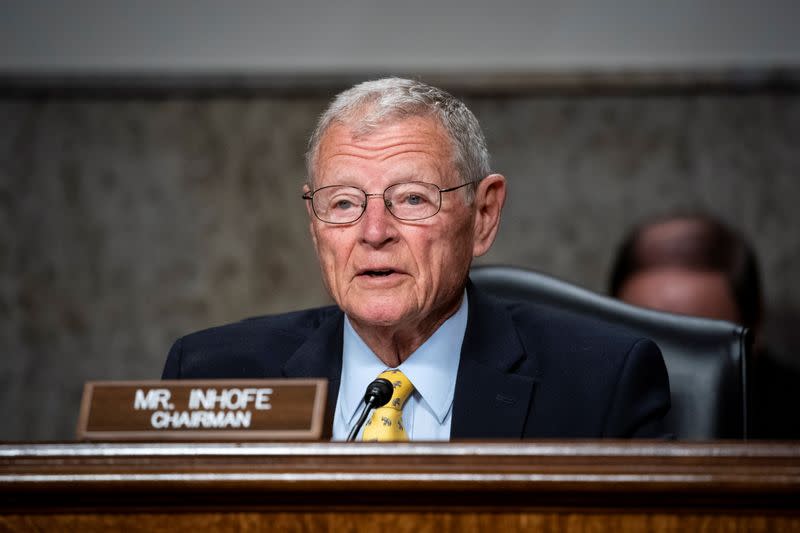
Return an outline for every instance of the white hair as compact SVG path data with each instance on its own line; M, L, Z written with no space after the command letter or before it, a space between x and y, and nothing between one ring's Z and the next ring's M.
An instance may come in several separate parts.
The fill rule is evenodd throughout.
M385 78L361 83L337 95L327 109L321 116L310 139L306 156L307 177L311 184L315 181L315 171L320 142L328 128L334 123L345 124L359 135L367 135L381 124L410 117L435 117L445 129L452 143L453 163L463 183L480 180L491 174L488 151L484 135L476 118L464 103L441 89L413 80L398 78Z

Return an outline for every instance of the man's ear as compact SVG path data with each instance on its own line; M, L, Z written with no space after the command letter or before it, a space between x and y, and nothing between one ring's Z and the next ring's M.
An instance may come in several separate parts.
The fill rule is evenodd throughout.
M312 207L311 200L304 200L310 221L314 216ZM308 184L304 184L302 188L302 192L303 196L311 192L312 190Z
M476 210L475 217L474 233L473 256L478 257L486 253L494 242L499 226L502 210L506 197L506 179L501 174L491 174L479 182L475 194L475 206Z
M309 230L315 250L317 246L317 238L314 229L315 214L314 214L312 205L311 200L305 200L306 208L309 219ZM304 195L312 191L308 184L304 184L302 189Z

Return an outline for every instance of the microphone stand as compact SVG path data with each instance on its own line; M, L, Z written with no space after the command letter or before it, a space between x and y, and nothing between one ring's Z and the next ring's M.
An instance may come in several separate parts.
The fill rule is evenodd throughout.
M367 387L364 398L364 406L356 424L351 431L347 439L348 442L354 441L371 410L375 408L384 406L391 399L394 389L392 384L388 380L381 378L377 378Z

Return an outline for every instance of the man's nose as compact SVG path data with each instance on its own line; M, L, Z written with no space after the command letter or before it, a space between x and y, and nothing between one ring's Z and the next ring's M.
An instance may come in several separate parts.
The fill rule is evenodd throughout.
M368 194L364 213L361 220L362 232L362 237L365 242L375 246L379 246L393 239L395 235L395 218L390 212L385 200L382 194Z

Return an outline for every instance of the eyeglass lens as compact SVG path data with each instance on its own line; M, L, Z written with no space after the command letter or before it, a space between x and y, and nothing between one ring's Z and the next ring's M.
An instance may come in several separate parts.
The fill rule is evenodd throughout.
M393 185L386 189L382 195L386 206L395 217L405 220L419 220L433 216L438 212L441 204L441 198L440 189L435 185L423 182L407 182ZM312 203L315 214L323 221L331 223L346 223L353 222L360 218L366 206L368 196L382 196L380 195L368 195L360 189L350 186L329 186L316 190L313 195Z

